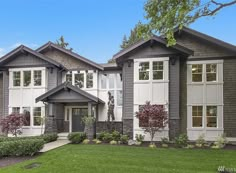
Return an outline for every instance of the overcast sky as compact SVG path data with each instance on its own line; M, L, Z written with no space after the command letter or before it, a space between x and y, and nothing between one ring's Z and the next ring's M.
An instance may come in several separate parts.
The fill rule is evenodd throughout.
M0 7L0 17L1 21L0 34L0 56L1 56L13 49L22 44L34 49L49 41L55 42L62 34L75 52L99 63L105 62L120 50L120 45L124 34L128 35L131 30L139 20L144 21L144 12L143 7L145 0L1 0ZM201 19L189 27L223 40L232 44L236 45L236 5L224 9L217 14L213 19L212 17Z

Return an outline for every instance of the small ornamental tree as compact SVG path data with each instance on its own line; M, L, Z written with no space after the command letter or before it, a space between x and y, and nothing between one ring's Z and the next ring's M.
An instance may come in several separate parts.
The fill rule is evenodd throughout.
M150 102L146 102L146 104L140 107L140 108L139 112L136 112L136 116L139 120L139 125L143 130L144 128L145 133L149 133L151 138L151 144L153 144L153 139L156 133L157 132L165 128L168 122L168 115L163 105L159 105L155 104L151 105Z
M27 122L24 115L22 114L13 113L0 120L1 131L4 133L8 134L9 132L12 133L13 136L18 137L16 136L22 134L21 128L26 124L27 124Z

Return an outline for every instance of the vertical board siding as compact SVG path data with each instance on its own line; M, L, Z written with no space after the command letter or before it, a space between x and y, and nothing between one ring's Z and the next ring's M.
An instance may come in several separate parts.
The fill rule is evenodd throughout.
M9 104L9 73L8 71L4 71L3 74L3 115L5 115L5 116L9 114L8 108Z
M0 119L2 117L3 113L3 74L0 74Z

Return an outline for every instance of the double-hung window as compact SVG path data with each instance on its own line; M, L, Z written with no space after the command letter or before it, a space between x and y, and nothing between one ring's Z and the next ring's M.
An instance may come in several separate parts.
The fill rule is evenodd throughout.
M21 86L21 72L19 71L14 71L13 74L13 86Z
M202 127L203 125L202 126L203 122L203 106L192 106L192 127Z
M41 107L34 107L33 110L33 125L36 126L40 126L41 124L41 120L42 122L41 117Z
M206 126L209 127L217 127L217 106L206 106Z
M40 70L34 70L34 86L41 86L42 84L42 71Z
M80 88L84 88L84 73L76 73L78 74L74 74L75 87L76 86Z
M93 73L86 73L86 88L93 88Z
M153 64L152 69L153 67L153 80L163 80L163 61L154 61Z
M203 65L201 64L193 64L192 67L192 82L202 82L203 67Z
M216 82L217 80L217 64L206 64L206 81L209 82Z
M25 87L30 86L31 82L31 71L23 71L23 86Z
M71 85L72 83L72 73L68 73L67 75L66 73L66 81L70 83Z
M30 122L31 116L30 111L30 107L25 107L21 108L23 109L23 114L25 118L26 122L25 122L24 126L30 126Z
M140 62L139 67L139 80L149 80L149 75L150 71L149 62Z

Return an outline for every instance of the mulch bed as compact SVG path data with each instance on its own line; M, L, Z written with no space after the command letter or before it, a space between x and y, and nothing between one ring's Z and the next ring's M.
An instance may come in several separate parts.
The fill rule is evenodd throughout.
M17 163L19 163L27 160L31 160L36 158L41 154L39 153L33 156L29 156L13 157L8 157L0 158L0 168L16 164Z

